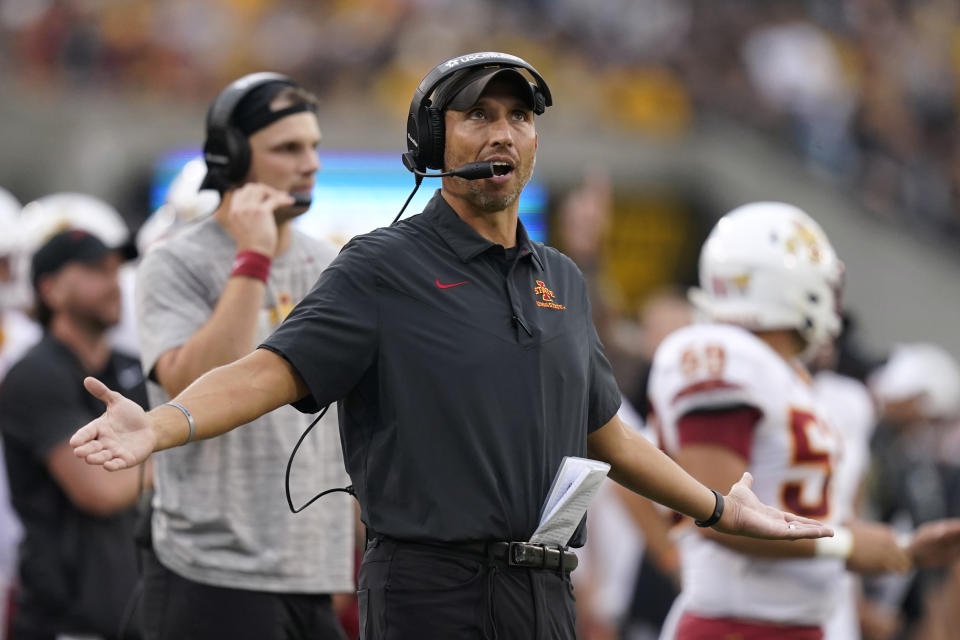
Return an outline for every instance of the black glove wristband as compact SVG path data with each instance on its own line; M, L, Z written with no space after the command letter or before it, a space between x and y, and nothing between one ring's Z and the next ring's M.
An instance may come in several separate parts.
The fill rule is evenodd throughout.
M716 501L714 511L708 519L702 521L700 520L695 520L695 524L699 527L705 528L710 527L717 523L722 516L724 508L724 500L722 494L715 490L711 490L715 496Z

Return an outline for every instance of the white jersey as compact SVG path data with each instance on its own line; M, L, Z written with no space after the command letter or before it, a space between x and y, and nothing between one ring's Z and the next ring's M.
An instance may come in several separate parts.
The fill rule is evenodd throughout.
M857 493L870 461L870 442L877 420L876 409L867 387L858 380L827 371L817 373L814 379L814 387L819 405L835 427L842 442L841 455L833 470L832 485L833 497L832 510L836 523L843 523L855 518Z
M819 403L829 415L832 422L836 426L843 444L839 463L835 466L832 482L834 515L837 522L842 523L855 517L858 490L869 463L870 450L869 445L877 420L875 407L867 388L857 380L824 370L815 376L815 387ZM848 573L843 577L835 610L824 627L825 640L857 640L861 637L857 610L860 587L859 576Z
M8 309L0 311L0 381L9 368L21 358L32 346L38 342L42 336L42 331L38 324L32 320L19 310Z
M793 366L750 332L732 325L706 324L681 328L663 341L654 358L649 387L651 401L661 427L664 446L668 453L676 453L679 444L678 421L688 413L738 407L754 407L761 415L752 436L747 463L754 480L753 490L764 503L804 516L834 523L831 501L831 470L839 453L840 441L821 407L810 380L802 368ZM835 588L845 571L843 560L831 558L769 559L733 551L700 535L684 535L679 542L683 567L684 600L687 611L706 617L733 617L802 625L820 625L830 616L836 596Z

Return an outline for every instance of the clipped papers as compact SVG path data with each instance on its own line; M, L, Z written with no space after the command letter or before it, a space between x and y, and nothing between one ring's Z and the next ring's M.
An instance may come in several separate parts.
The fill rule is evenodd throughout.
M539 525L530 540L531 543L555 546L566 546L582 519L590 502L610 469L610 464L579 457L565 456L562 461L542 509Z

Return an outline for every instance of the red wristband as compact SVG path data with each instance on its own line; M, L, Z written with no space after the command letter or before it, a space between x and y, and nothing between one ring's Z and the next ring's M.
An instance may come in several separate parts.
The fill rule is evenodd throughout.
M272 261L271 257L255 251L241 251L236 254L231 273L231 276L243 276L258 279L265 283L267 282Z

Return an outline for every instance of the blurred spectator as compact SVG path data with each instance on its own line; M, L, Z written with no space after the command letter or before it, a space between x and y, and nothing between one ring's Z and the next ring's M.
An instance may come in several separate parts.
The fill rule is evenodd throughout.
M20 249L19 201L0 187L0 229L4 230L0 238L0 387L6 371L39 339L39 329L18 307L24 303L25 297L21 294L27 279L24 268L23 253ZM0 638L5 637L8 623L8 606L16 580L17 562L17 547L22 535L22 526L12 507L5 461L3 456L2 439L0 439Z
M44 196L25 205L21 214L21 224L24 252L32 253L56 233L68 228L84 230L94 235L107 246L120 250L127 261L120 267L121 305L120 321L110 328L108 338L112 346L135 358L139 353L133 310L134 290L134 265L131 261L138 255L129 230L121 214L111 205L101 199L82 193L64 192Z
M745 67L753 89L764 103L787 119L791 137L801 152L813 163L836 172L843 172L850 163L851 143L849 129L855 103L855 96L845 77L839 53L824 30L810 22L804 14L802 4L775 3L781 11L775 12L770 23L759 27L745 36L742 51Z
M142 468L113 473L91 467L74 455L68 441L76 427L101 411L101 406L83 389L83 379L90 374L114 382L127 395L146 407L144 382L138 362L111 349L105 335L120 317L120 291L117 276L122 256L86 231L74 229L58 233L38 249L32 260L32 279L36 293L37 316L45 331L44 338L10 369L0 388L0 419L13 504L26 529L19 562L19 584L13 626L13 638L48 640L73 634L109 638L139 638L132 616L138 574L134 542L135 500L151 476L148 462Z
M960 366L953 357L937 345L921 343L909 343L896 346L885 364L876 370L869 378L870 387L881 408L882 422L874 437L871 488L872 507L882 519L906 528L913 528L939 518L960 516L960 447L956 447L960 412ZM920 625L937 623L929 619L924 620L931 602L942 596L940 590L944 575L942 571L924 570L916 573L912 580L903 584L882 583L876 586L876 598L891 608L899 608L904 622L906 638L928 638Z

